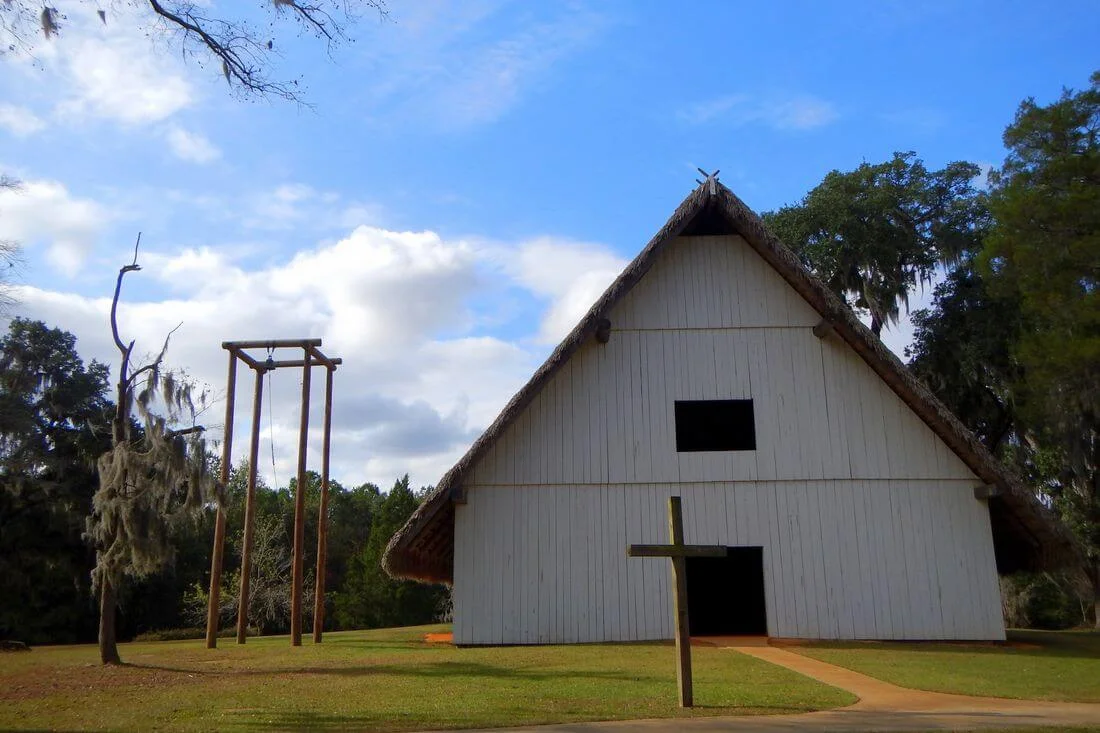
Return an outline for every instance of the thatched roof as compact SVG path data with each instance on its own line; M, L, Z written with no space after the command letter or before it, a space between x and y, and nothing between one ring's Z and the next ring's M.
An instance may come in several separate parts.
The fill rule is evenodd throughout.
M614 305L645 275L664 248L680 234L738 234L796 290L833 329L960 458L986 484L1000 494L989 501L999 571L1058 567L1077 560L1077 549L1070 534L1035 497L1029 488L988 452L975 436L952 414L856 316L844 302L825 287L734 193L711 177L689 195L663 227L611 285L460 460L450 469L404 526L392 538L383 557L384 568L391 576L449 583L453 578L454 538L454 500L459 497L464 477L558 370L595 331Z

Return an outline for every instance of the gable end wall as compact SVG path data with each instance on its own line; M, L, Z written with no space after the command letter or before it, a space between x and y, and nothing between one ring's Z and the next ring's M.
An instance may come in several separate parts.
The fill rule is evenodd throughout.
M612 310L610 342L586 344L566 363L467 476L468 504L456 507L455 543L456 643L536 643L631 638L667 638L672 634L667 560L625 560L625 543L666 541L662 497L681 493L687 513L695 502L725 523L687 531L688 542L764 545L769 629L773 636L821 638L1004 638L988 512L971 494L975 476L845 343L812 335L819 315L738 236L680 238L664 251L648 273ZM677 454L672 406L676 399L754 399L757 451ZM738 530L738 522L756 528L756 535Z

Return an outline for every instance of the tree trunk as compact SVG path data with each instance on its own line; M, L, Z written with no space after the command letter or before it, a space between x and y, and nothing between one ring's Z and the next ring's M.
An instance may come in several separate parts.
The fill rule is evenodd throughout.
M878 318L873 312L872 314L870 328L874 335L881 338L881 333L883 326L883 321Z
M101 586L100 609L100 619L98 639L101 660L102 664L122 664L117 649L116 626L116 599L115 590L110 582L104 578Z
M1093 590L1094 608L1094 629L1100 632L1100 558L1092 560L1091 577Z

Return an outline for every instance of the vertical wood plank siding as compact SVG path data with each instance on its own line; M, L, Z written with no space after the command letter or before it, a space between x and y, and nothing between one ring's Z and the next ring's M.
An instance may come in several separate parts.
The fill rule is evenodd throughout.
M819 339L811 333L819 315L738 237L679 238L609 315L613 328L608 344L588 343L571 358L472 470L466 486L468 503L455 508L455 641L460 644L540 643L670 638L674 630L666 560L625 558L627 543L667 542L663 508L669 495L683 495L687 543L763 546L768 634L787 638L1002 639L1004 634L987 506L973 498L974 475L849 347L834 338ZM757 451L677 454L673 410L675 399L754 399Z

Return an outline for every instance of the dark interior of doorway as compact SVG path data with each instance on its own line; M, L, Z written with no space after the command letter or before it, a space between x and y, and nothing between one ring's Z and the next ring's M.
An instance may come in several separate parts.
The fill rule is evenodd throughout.
M767 635L762 547L728 547L726 557L699 557L686 559L689 626L691 636Z

